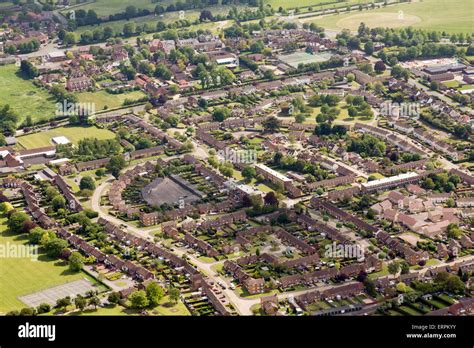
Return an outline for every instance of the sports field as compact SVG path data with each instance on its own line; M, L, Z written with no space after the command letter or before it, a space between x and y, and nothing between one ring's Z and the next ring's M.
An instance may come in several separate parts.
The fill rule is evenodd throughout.
M10 258L4 257L0 258L0 314L13 310L19 310L27 306L16 297L22 296L69 282L84 278L85 274L81 272L77 273L71 273L68 268L67 264L58 260L52 260L40 254L37 261L34 261L30 258ZM0 220L0 245L27 245L26 236L20 235L21 236L13 235L6 231L6 219L2 217Z
M94 126L84 127L67 126L65 127L60 127L19 137L17 139L20 146L25 149L31 149L41 147L49 146L53 145L52 140L53 137L64 136L73 144L77 144L82 139L87 138L110 139L115 138L115 134L108 130L98 128Z
M361 11L355 10L350 13L338 14L303 19L300 21L309 22L313 22L326 28L339 30L344 29L356 30L362 21L369 27L403 27L410 26L430 30L445 31L451 33L474 33L473 19L474 17L474 2L470 0L423 0L410 3L405 3L378 9Z
M11 108L17 112L20 118L20 122L30 115L34 121L44 119L48 119L55 115L56 107L56 103L54 97L45 90L35 86L30 80L26 80L17 75L18 68L15 64L11 65L0 66L0 104L9 104Z

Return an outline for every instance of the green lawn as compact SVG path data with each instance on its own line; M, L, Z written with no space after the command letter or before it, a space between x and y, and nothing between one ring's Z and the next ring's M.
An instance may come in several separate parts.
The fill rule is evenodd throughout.
M64 262L57 260L52 260L41 254L36 262L30 258L0 258L0 313L5 313L12 310L19 310L27 306L16 297L25 295L86 277L85 273L71 273ZM26 236L20 235L13 235L6 231L5 219L0 217L0 245L26 245Z
M103 90L93 92L82 92L77 94L80 103L94 103L95 109L97 112L103 110L107 107L109 109L115 108L123 106L123 102L127 99L135 101L145 97L145 94L141 91L134 91L126 93L120 94L111 94Z
M118 305L114 306L106 307L100 307L95 310L93 309L88 309L82 312L76 312L68 314L71 316L79 316L83 315L90 316L119 316L134 315L138 315L139 313L138 311L129 309L126 308Z
M98 16L104 16L117 13L124 12L127 6L134 5L138 9L146 9L153 10L158 3L153 3L152 1L148 0L135 0L132 2L129 0L97 0L93 1L88 1L85 5L75 7L72 9L77 10L81 9L86 11L90 10L94 10ZM159 4L165 7L173 1L167 0L161 0ZM71 2L71 4L77 3L77 1ZM61 11L64 13L68 13L67 9L66 11Z
M1 2L0 4L0 8L5 7L12 6L13 4L13 2L11 1L4 1L6 2Z
M56 103L54 98L45 90L35 86L30 80L26 80L16 74L19 68L14 65L0 66L0 104L9 104L11 108L17 112L20 118L20 122L24 120L27 116L31 116L33 121L52 118L55 114L56 108Z
M189 316L190 314L185 305L180 301L177 304L171 303L168 296L165 296L160 302L158 306L148 311L150 315L163 316ZM117 306L103 307L97 308L97 310L89 309L81 313L77 312L72 313L69 315L76 316L80 315L95 316L118 316L135 315L139 315L139 311L134 309L129 309L122 306L116 305Z
M270 296L275 294L279 294L280 292L279 290L275 289L268 291L268 292L251 295L244 289L242 287L238 287L235 291L239 297L242 297L248 299L255 299L266 296Z
M448 80L450 81L446 81L442 82L442 84L449 88L455 88L459 87L460 84L459 81L455 80Z
M160 302L159 306L150 311L152 315L169 316L186 316L190 315L189 311L188 310L184 304L180 301L176 304L172 303L169 298L169 296L165 296Z
M167 24L176 22L180 19L180 15L179 11L174 11L172 12L166 12L160 17L156 17L153 15L133 18L128 21L126 20L120 20L108 22L101 24L102 27L109 26L116 32L122 32L124 25L129 22L134 22L138 27L138 25L142 26L146 24L151 30L154 30L158 21L161 21ZM188 29L196 30L199 29L208 29L212 31L216 28L220 27L228 21L224 21L222 22L212 22L202 23L198 25L194 25ZM220 14L224 15L228 14L230 8L229 6L211 7L208 8L214 15ZM200 10L186 10L184 16L184 18L191 21L198 19L200 15ZM75 33L79 35L85 31L92 31L97 28L97 25L93 26L83 26L76 29ZM237 6L238 9L242 10L243 6Z
M378 277L389 275L388 269L388 265L385 263L383 263L382 270L378 272L376 272L369 274L369 278L372 279L374 279Z
M115 134L106 129L101 129L94 126L86 127L66 126L56 128L41 132L31 134L24 136L18 137L18 144L24 148L27 149L49 146L53 145L51 139L58 136L64 136L69 139L69 141L76 145L81 139L87 138L110 139L115 138Z
M268 4L272 6L274 10L278 10L280 6L284 8L309 7L309 6L313 7L313 11L321 9L321 3L333 2L330 0L297 0L299 1L291 0L264 0L264 4ZM365 3L370 1L352 0L344 0L339 3L323 6L323 8L331 8L334 6L339 7L351 3Z
M463 90L469 90L474 89L474 85L470 84L464 84L466 85L462 85L459 89L460 91Z
M330 15L322 17L316 17L306 20L317 24L326 28L335 29L344 29L357 30L360 22L364 22L369 28L378 27L402 27L411 26L431 30L445 31L451 33L471 33L473 29L472 24L472 18L474 18L474 7L471 0L425 0L417 2L406 3L373 10L365 10L361 11L355 10L350 13L338 14Z

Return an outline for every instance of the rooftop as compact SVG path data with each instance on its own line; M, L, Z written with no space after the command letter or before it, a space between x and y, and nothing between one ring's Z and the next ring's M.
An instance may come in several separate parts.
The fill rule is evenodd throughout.
M384 178L367 182L368 183L362 183L362 186L366 188L375 187L379 185L382 185L398 181L398 180L402 180L412 178L414 178L418 176L418 174L414 172L409 172L398 175Z

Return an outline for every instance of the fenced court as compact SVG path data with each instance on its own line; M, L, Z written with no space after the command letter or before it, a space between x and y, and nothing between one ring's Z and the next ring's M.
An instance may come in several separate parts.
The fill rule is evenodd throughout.
M278 59L286 64L295 68L297 68L299 64L303 64L316 63L323 62L329 60L332 56L332 54L327 52L322 52L314 54L310 54L305 52L297 52L289 54L278 56Z
M57 300L69 296L72 298L79 294L83 295L92 290L99 290L96 286L88 280L86 278L60 285L24 296L18 297L18 299L30 307L36 307L43 303L46 303L51 305L55 305Z

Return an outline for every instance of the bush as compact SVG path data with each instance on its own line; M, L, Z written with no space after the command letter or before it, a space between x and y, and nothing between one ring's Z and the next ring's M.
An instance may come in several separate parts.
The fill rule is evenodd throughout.
M50 305L46 303L41 303L36 309L37 313L40 314L48 313L51 309L51 307Z
M20 316L32 316L36 315L36 312L34 308L22 308L20 312Z

